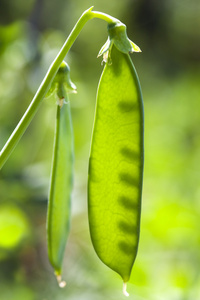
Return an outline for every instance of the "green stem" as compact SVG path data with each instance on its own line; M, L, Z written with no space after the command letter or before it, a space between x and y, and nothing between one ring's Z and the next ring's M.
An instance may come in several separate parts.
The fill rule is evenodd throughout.
M91 14L92 18L98 18L103 20L107 22L108 23L116 23L120 22L121 23L119 20L107 14L100 12L94 11L90 11L90 16Z
M106 14L99 12L92 11L93 6L83 13L74 27L66 41L55 59L51 65L48 71L33 99L23 116L11 135L3 148L0 153L0 169L1 169L22 136L33 118L38 108L49 89L52 82L58 70L60 65L84 26L89 19L97 18L101 19L109 23L115 23L120 21Z

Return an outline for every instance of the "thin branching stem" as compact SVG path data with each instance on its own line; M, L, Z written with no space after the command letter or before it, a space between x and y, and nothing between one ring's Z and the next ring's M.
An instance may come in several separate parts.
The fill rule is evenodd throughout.
M106 14L99 12L92 11L93 6L83 13L75 25L73 29L64 44L57 56L53 62L50 66L47 72L32 101L21 119L11 135L3 148L0 153L0 170L4 164L17 144L27 128L33 118L41 103L43 99L48 91L55 76L62 62L84 26L90 19L97 18L101 19L109 23L115 23L120 21Z

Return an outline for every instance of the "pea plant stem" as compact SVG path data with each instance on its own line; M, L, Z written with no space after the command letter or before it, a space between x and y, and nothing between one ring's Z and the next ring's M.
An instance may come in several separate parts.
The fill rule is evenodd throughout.
M47 73L37 91L32 101L21 119L11 135L4 146L0 153L0 170L5 163L29 125L41 103L43 99L48 91L55 76L58 70L60 65L81 31L84 26L90 19L97 18L101 19L109 23L114 23L118 21L118 20L106 14L99 12L92 11L93 6L83 13L75 25L71 32L60 51L55 59L48 69Z

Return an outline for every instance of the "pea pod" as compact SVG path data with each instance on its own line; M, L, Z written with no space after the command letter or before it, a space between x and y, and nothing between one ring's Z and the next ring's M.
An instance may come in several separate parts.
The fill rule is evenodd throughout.
M139 80L132 62L128 54L123 53L113 44L109 55L110 59L110 63L106 63L99 83L97 95L96 113L94 125L89 164L88 193L88 206L90 233L93 245L98 256L106 265L116 272L122 277L124 284L124 294L128 295L126 291L126 283L129 279L134 261L136 257L138 247L140 226L141 204L143 172L143 104Z
M50 184L47 225L48 245L48 253L49 259L55 271L60 286L62 287L66 284L61 279L62 263L64 255L65 247L69 232L70 222L70 216L71 196L73 180L73 168L74 154L73 135L70 105L63 81L68 73L69 71L68 67L63 63L59 69L57 77L52 85L53 87L55 83L58 98L57 109L56 127L55 131L54 148L52 168ZM73 89L72 83L70 81L70 85Z

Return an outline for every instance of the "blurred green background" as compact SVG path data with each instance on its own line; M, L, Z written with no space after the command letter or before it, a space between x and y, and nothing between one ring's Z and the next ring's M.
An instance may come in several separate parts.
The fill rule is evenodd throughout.
M25 111L52 61L83 11L93 5L95 10L99 10L112 15L127 25L129 38L141 47L143 52L131 56L138 72L143 92L145 109L145 164L141 232L139 251L128 288L130 299L141 300L187 300L200 299L200 231L199 227L200 211L200 187L199 183L200 139L200 0L109 0L28 0L0 0L0 147L2 147ZM55 119L55 104L51 101L45 100L22 139L0 173L0 296L2 300L19 299L34 300L67 299L80 300L123 299L121 278L102 264L93 250L89 235L87 216L87 167L94 114L96 91L100 74L102 70L101 59L96 59L97 53L107 38L106 23L100 20L92 20L85 27L66 58L71 68L71 77L78 89L78 95L70 94L75 138L75 179L72 209L73 213L71 231L66 250L63 272L67 285L65 289L59 289L47 257L46 234L46 220L47 200L53 142Z

